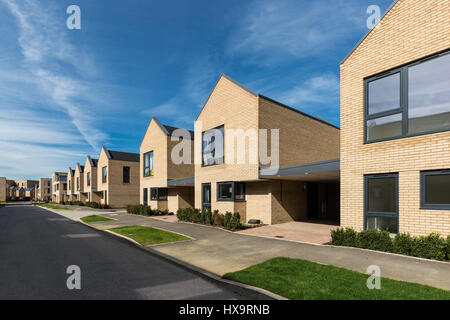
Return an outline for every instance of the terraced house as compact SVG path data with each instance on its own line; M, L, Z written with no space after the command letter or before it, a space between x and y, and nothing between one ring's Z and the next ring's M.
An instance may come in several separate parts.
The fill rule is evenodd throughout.
M58 203L64 200L65 193L67 192L67 173L65 172L54 172L52 176L52 201L54 202L58 202Z
M139 204L139 154L109 150L105 147L102 147L98 161L97 190L100 197L100 203L116 208L125 207L131 205Z
M8 192L7 187L8 189L7 181L6 177L0 177L0 202L6 202Z
M239 212L243 221L255 219L267 224L316 219L339 221L339 128L319 118L311 116L248 89L222 74L195 122L195 207L216 209L223 213L227 211Z
M39 181L39 186L38 184L36 199L40 201L51 201L52 191L52 179L50 178L40 178Z
M75 170L74 170L70 167L68 168L67 177L67 190L65 200L68 201L73 201L77 200L77 196L75 192L75 186L74 182Z
M84 169L84 186L83 188L88 202L95 202L100 203L100 196L97 191L97 185L98 181L97 174L97 167L98 159L93 159L88 155L85 162Z
M434 0L397 0L374 29L370 31L348 55L341 64L341 225L361 229L389 229L392 233L408 232L414 235L420 235L436 232L446 235L450 234L450 26L450 10L448 1Z
M162 210L168 210L175 213L180 208L193 207L194 203L194 185L193 140L194 132L161 124L157 118L152 118L149 124L140 146L140 203L146 205ZM186 142L186 147L185 151L177 150Z
M74 176L74 181L75 195L77 200L82 202L85 203L87 199L86 193L84 191L84 166L77 163L76 166Z

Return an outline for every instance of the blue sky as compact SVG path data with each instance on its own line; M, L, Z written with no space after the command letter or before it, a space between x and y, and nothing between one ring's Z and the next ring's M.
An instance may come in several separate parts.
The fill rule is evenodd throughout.
M394 0L315 0L200 1L76 0L0 0L0 124L0 176L11 178L37 178L50 175L54 171L67 171L68 167L84 161L87 154L97 157L102 145L114 150L139 152L139 145L151 117L156 116L165 124L192 129L193 122L221 73L226 74L254 91L339 125L339 63L366 32L367 6L377 4L383 13ZM81 30L69 30L66 26L66 9L71 3L81 7Z

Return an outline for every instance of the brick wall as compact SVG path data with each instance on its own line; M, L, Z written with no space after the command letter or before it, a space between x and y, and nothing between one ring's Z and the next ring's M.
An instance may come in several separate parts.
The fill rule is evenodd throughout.
M426 234L435 231L445 235L450 234L450 210L420 210L420 170L450 168L450 131L369 144L364 144L364 129L363 78L373 75L445 49L450 48L450 2L438 0L399 0L378 25L341 66L341 225L362 229L364 220L363 174L369 174L399 172L399 232L409 232L415 235Z

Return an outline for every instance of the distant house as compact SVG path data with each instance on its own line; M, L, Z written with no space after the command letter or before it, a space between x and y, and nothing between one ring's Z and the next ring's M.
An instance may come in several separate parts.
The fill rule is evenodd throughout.
M97 192L100 197L100 203L108 205L112 207L124 207L128 205L138 204L139 202L139 154L109 150L105 147L102 147L98 161L97 188Z

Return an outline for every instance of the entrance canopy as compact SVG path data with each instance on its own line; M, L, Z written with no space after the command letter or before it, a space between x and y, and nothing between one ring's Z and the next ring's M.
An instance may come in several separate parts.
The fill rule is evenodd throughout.
M181 187L183 186L187 187L189 186L194 187L194 177L186 177L188 178L184 178L168 180L167 183L168 187L177 187L177 186Z

